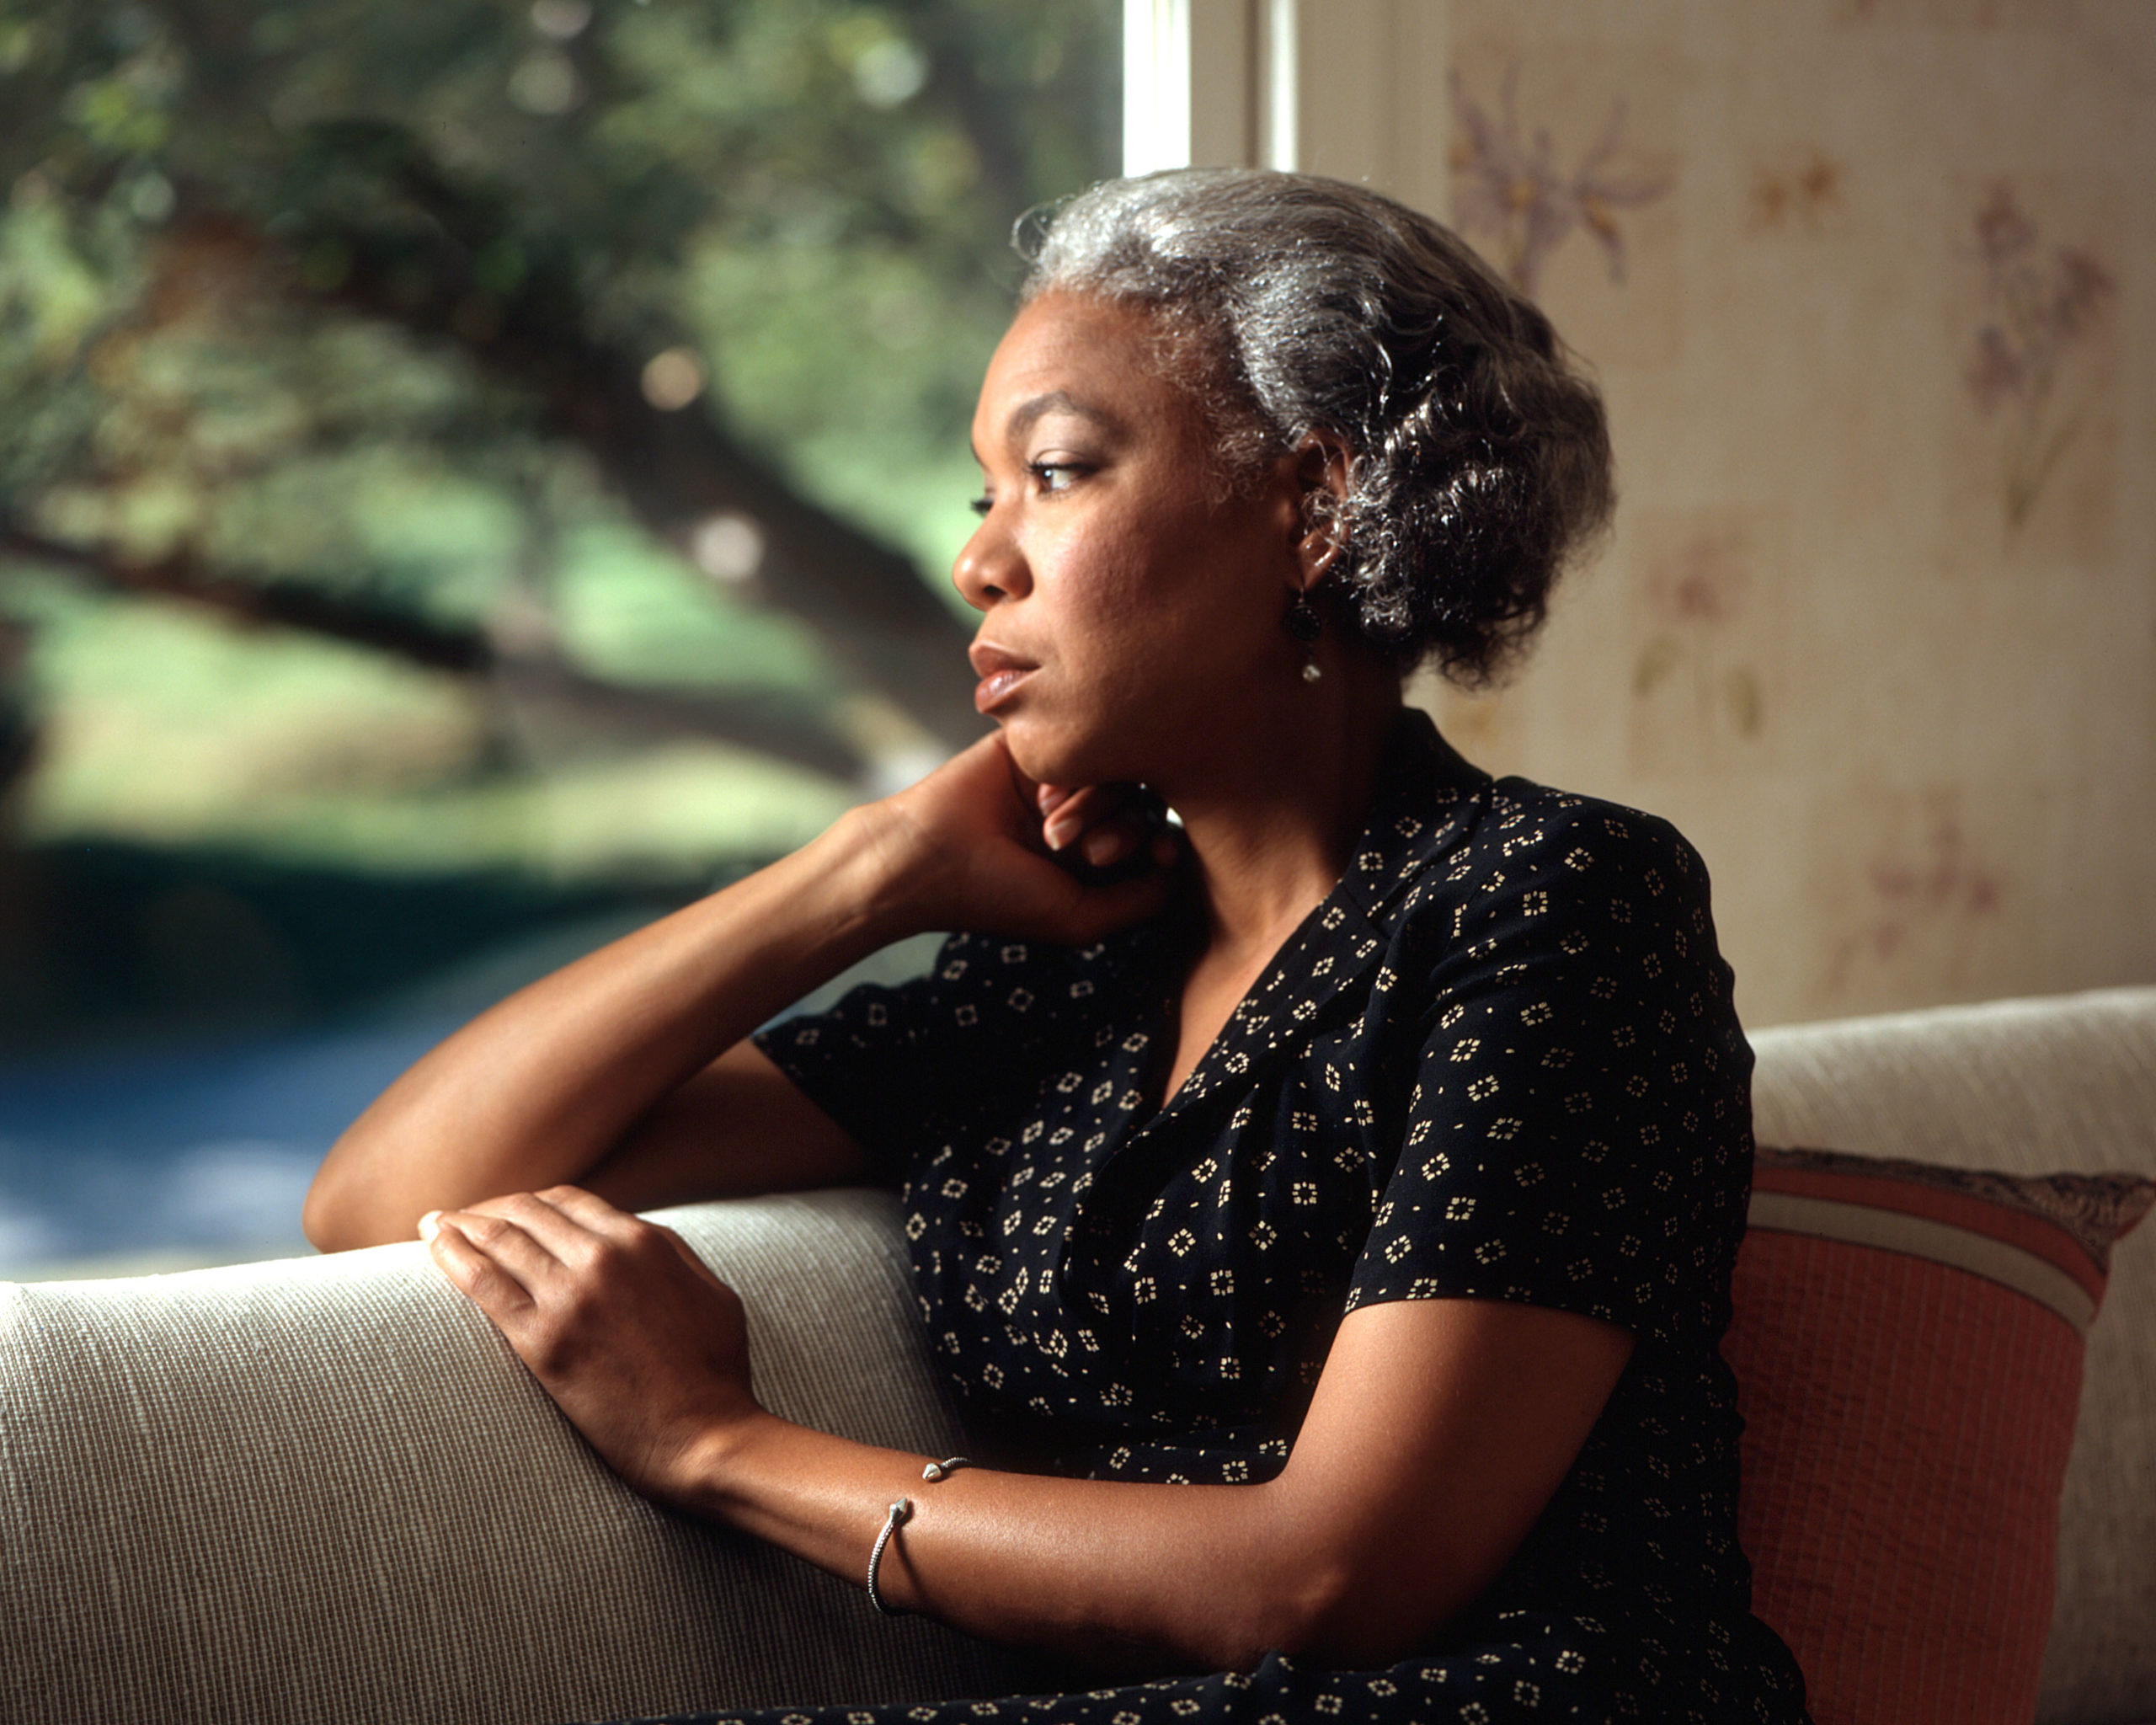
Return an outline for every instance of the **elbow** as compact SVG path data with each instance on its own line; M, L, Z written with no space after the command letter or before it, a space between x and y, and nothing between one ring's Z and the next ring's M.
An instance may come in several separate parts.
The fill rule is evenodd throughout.
M1389 1550L1383 1552L1337 1551L1304 1555L1290 1575L1268 1587L1258 1656L1269 1650L1309 1658L1345 1669L1374 1668L1411 1656L1481 1589L1449 1571L1441 1552L1404 1553Z
M348 1237L347 1226L333 1195L325 1189L325 1178L319 1172L303 1199L301 1214L301 1226L305 1237L318 1252L331 1252L346 1249L353 1243Z
M300 1222L305 1237L319 1252L332 1253L414 1240L419 1216L430 1204L412 1191L413 1182L398 1178L398 1163L382 1156L379 1135L367 1133L364 1116L336 1140L317 1171L302 1204Z
M1357 1567L1349 1555L1307 1540L1283 1541L1243 1569L1244 1585L1214 1598L1226 1611L1213 1617L1206 1645L1185 1650L1215 1669L1248 1670L1273 1652L1292 1656L1329 1652L1358 1594Z
M1274 1651L1292 1656L1330 1653L1335 1632L1355 1591L1353 1566L1332 1556L1307 1557L1298 1564L1294 1574L1280 1578L1267 1589L1257 1637L1256 1657Z
M350 1182L340 1178L333 1156L318 1172L302 1202L300 1221L303 1235L318 1251L328 1253L385 1243L405 1236L382 1231L379 1220L366 1216L350 1188Z

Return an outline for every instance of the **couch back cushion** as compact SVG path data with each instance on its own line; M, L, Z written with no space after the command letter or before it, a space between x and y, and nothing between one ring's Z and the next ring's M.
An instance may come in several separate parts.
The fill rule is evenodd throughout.
M182 1725L241 1720L253 1725L513 1725L657 1714L694 1707L947 1698L1032 1687L1027 1666L926 1617L878 1618L855 1580L829 1575L771 1546L663 1511L629 1492L568 1425L478 1311L455 1292L415 1242L323 1258L109 1281L0 1287L0 1718L10 1725ZM920 1340L896 1204L887 1194L830 1191L661 1212L747 1304L758 1396L785 1417L864 1440L936 1455L960 1446Z
M2156 1176L2156 989L2136 989L1756 1031L1755 1119L1763 1142L1826 1144L1878 1157L1917 1158L2014 1175L2119 1169ZM2056 1592L2035 1716L2046 1725L2108 1725L2156 1713L2156 1226L2123 1242L2114 1258L2102 1315L2088 1333L2084 1377L2059 1503ZM1739 1323L1731 1347L1755 1349L1746 1379L1748 1500L1768 1490L1759 1341L1743 1337L1748 1311L1806 1320L1786 1296L1761 1288L1803 1273L1871 1304L1875 1348L1901 1348L1869 1368L1893 1385L1934 1384L1881 1416L1922 1426L1951 1367L1969 1394L2020 1399L2031 1412L2022 1463L2041 1476L2080 1352L2070 1322L2036 1300L1967 1268L1871 1245L1764 1228L1748 1240L1738 1268ZM1972 1511L1959 1500L1934 1528L1903 1527L1924 1543L1945 1540ZM1842 1295L1820 1290L1808 1319L1821 1322ZM1832 1408L1835 1389L1825 1383L1812 1405ZM1775 1346L1822 1346L1817 1334ZM2009 1228L2027 1246L2027 1218ZM1845 1717L1820 1709L1822 1725Z
M1742 1532L1755 1567L1755 1609L1790 1641L1806 1671L1820 1725L2022 1725L2033 1716L2053 1593L2059 1490L2072 1443L2087 1328L2101 1300L2111 1243L2156 1200L2156 1183L2127 1175L2028 1180L1821 1152L1760 1150L1750 1220L1732 1290L1737 1315L1725 1348L1739 1378L1746 1423Z

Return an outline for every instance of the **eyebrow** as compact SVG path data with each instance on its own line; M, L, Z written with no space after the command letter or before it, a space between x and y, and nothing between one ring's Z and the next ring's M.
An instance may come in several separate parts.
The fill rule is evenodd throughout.
M1086 419L1109 430L1120 430L1123 422L1113 414L1086 403L1066 391L1058 389L1034 396L1020 403L1011 413L1005 428L1006 440L1013 442L1022 438L1040 419L1053 412L1067 412ZM979 461L979 450L973 451Z

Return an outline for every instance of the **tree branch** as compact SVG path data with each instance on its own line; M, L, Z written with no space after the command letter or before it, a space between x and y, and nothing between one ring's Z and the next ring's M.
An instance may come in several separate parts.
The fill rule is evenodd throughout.
M649 531L686 553L697 527L714 513L740 513L759 524L768 547L761 585L767 600L801 618L838 660L955 751L981 734L963 651L971 633L926 585L910 560L798 494L781 475L731 438L701 405L665 412L645 399L641 382L646 356L594 338L572 257L539 254L514 294L493 296L478 280L477 262L496 241L514 237L506 207L450 184L401 128L345 120L316 127L318 159L327 172L357 170L402 195L409 213L401 224L332 222L317 200L307 239L334 238L349 250L351 265L334 297L355 309L457 345L486 372L536 398L551 427L585 447ZM472 309L487 307L488 334L475 337Z
M478 629L456 629L291 582L262 583L221 574L184 555L147 564L130 563L99 550L55 541L0 523L0 558L15 558L57 569L108 591L179 600L257 625L291 628L382 651L429 669L499 681L515 700L541 705L600 730L645 739L692 735L756 751L846 782L860 780L867 766L858 749L808 702L795 697L640 688L601 681L550 654L501 654Z

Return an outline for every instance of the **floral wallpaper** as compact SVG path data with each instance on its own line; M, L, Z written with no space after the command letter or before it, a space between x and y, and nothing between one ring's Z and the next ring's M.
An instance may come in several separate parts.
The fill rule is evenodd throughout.
M1828 972L1833 986L1847 986L1867 969L1891 970L1919 952L1950 984L1974 964L1977 947L2012 910L2014 884L2004 866L1986 858L1986 847L1972 841L1961 813L1965 793L1951 786L1908 797L1874 797L1865 825L1873 836L1870 850L1847 859L1854 865L1853 878L1835 883L1834 897L1849 906L1836 937Z
M1453 216L1463 232L1476 238L1513 284L1531 296L1537 291L1544 259L1577 232L1598 245L1613 282L1625 279L1625 243L1620 213L1662 197L1670 189L1669 175L1626 172L1622 165L1626 104L1622 96L1612 99L1602 131L1568 171L1560 167L1547 126L1524 134L1517 107L1518 61L1507 65L1497 110L1493 113L1471 95L1456 72L1450 82L1461 137L1452 158L1458 174Z
M1428 682L1417 692L1472 757L1668 814L1706 855L1747 1018L1758 1023L2156 979L2156 306L2151 306L2156 12L2143 0L1795 0L1771 8L1727 8L1707 0L1431 0L1443 14L1421 85L1448 104L1444 216L1539 301L1604 385L1621 469L1619 525L1598 558L1569 582L1539 653L1508 686L1473 698Z
M1636 537L1641 547L1638 578L1628 595L1628 658L1632 667L1627 711L1631 762L1646 772L1678 759L1700 770L1739 770L1760 764L1771 739L1769 692L1778 575L1766 553L1772 529L1758 510L1659 511L1643 506Z
M2049 479L2085 427L2089 391L2086 381L2074 378L2073 363L2116 291L2111 273L2096 254L2083 246L2047 244L2036 221L2020 204L2009 181L1994 181L1973 216L1974 264L1981 276L1984 316L1974 332L1964 378L1980 410L2000 422L2000 496L2007 532L2016 535L2034 511Z

